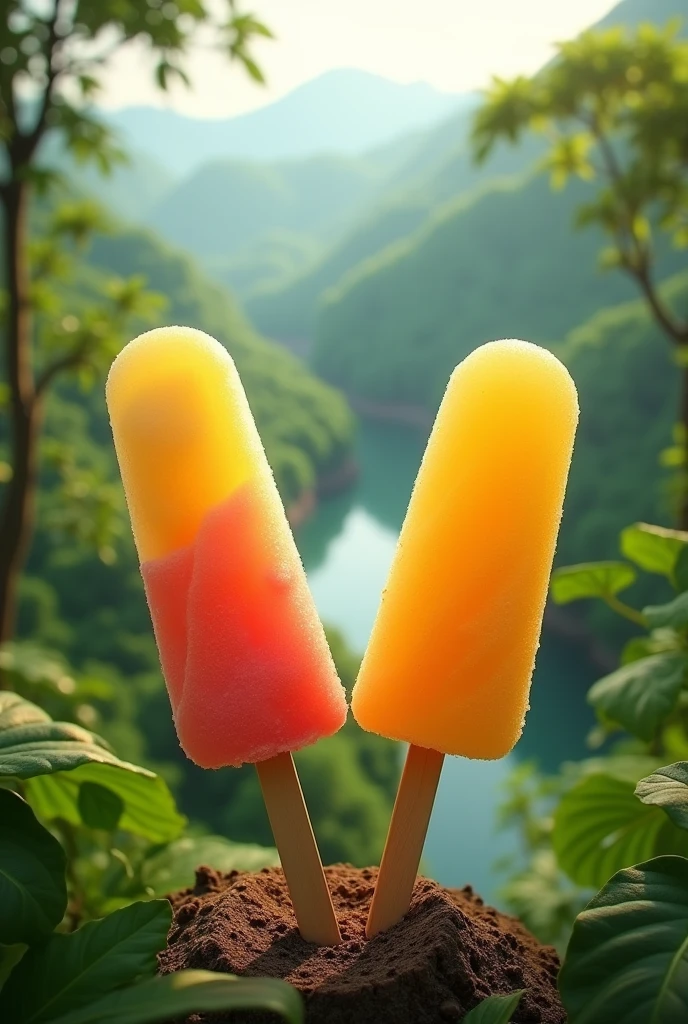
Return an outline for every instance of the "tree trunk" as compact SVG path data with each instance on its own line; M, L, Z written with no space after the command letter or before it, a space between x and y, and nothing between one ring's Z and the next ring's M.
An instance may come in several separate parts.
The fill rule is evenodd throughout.
M684 434L683 441L685 452L684 478L680 496L679 527L683 530L688 530L688 366L682 368L681 375L680 423L683 427ZM684 346L683 351L687 351Z
M36 396L32 360L32 321L29 290L29 273L27 253L28 233L28 189L24 182L14 180L1 188L6 223L3 234L7 297L6 344L6 379L9 387L10 459L13 475L5 489L5 499L0 518L0 644L12 638L15 630L19 581L32 536L37 475L37 453L40 422L40 403Z

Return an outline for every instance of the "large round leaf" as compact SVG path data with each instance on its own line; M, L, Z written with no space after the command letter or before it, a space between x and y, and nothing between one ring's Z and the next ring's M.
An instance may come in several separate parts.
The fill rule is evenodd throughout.
M679 592L683 592L688 590L688 545L684 545L679 552L674 567L674 583Z
M276 848L255 845L234 843L221 836L181 837L146 860L142 868L142 881L157 896L193 885L195 869L201 864L210 865L217 870L227 872L234 870L255 871L280 863Z
M153 773L124 764L85 763L70 771L34 777L25 784L27 798L40 817L48 819L60 817L76 825L81 825L80 790L83 783L93 783L111 790L124 804L117 827L155 842L167 842L178 837L187 820L178 813L172 794L162 778Z
M304 1018L302 1001L298 992L284 981L270 978L238 978L228 974L197 970L185 970L164 976L154 978L116 992L80 1010L72 1012L53 1020L51 1024L147 1024L185 1017L190 1013L202 1011L262 1010L281 1015L290 1024L302 1024Z
M66 858L61 845L36 819L32 810L18 794L0 788L0 943L7 946L19 943L31 943L46 938L61 920L66 910L67 896L65 877Z
M578 599L597 597L602 598L615 595L633 584L638 576L634 567L628 563L607 561L607 562L584 563L557 568L552 574L551 583L551 593L554 601L558 604L564 604Z
M584 778L563 796L556 811L553 835L553 845L560 866L578 885L598 888L619 869L663 853L688 854L688 835L675 827L658 807L651 807L639 801L634 794L635 782L605 774L595 774Z
M110 764L152 775L117 758L103 739L74 723L54 722L42 709L12 692L0 690L0 776L28 779L38 775L70 770L89 762Z
M41 708L13 693L0 691L0 776L24 779L27 799L39 816L48 820L60 817L76 825L83 823L102 828L117 823L119 827L155 842L168 842L179 835L187 820L177 812L173 796L163 779L142 767L120 760L99 737L75 724L54 722ZM99 808L94 805L94 790L80 792L83 784L99 786L111 791L107 807L102 799ZM115 814L121 803L120 815Z
M680 552L688 543L688 533L644 523L637 523L624 529L621 534L621 550L623 555L648 572L660 574L672 579L675 565Z
M682 652L672 651L654 654L626 664L595 683L588 692L588 700L602 718L619 724L633 734L647 741L651 740L657 728L674 710L688 671L688 656Z
M688 830L688 762L683 761L658 769L649 776L639 781L635 791L637 797L646 804L655 805L661 807L675 824L680 828Z
M643 613L650 629L663 628L667 627L677 630L682 630L688 623L688 592L683 592L669 603L657 606L649 606L643 609Z
M172 915L168 901L137 902L100 920L88 923L72 934L54 934L47 943L30 949L14 970L4 989L2 1006L8 1020L31 1024L52 1021L58 1016L84 1006L125 985L131 984L142 976L155 973L156 953L164 947Z
M688 1020L688 861L681 857L664 856L621 871L607 883L576 920L559 981L560 992L571 1024L682 1024Z
M79 787L78 798L78 808L81 821L88 827L109 831L113 831L117 829L124 810L124 803L121 797L113 790L95 782L83 781Z

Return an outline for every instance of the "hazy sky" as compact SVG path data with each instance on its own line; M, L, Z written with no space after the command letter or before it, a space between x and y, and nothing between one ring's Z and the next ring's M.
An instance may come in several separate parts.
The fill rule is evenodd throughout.
M146 104L166 105L196 117L217 117L238 114L268 103L331 67L359 67L401 82L424 80L445 91L463 91L485 86L492 74L509 75L536 70L551 54L552 42L570 37L608 12L615 5L614 0L240 0L240 8L254 11L277 35L277 41L261 41L254 50L268 78L267 89L252 84L237 70L201 51L193 55L189 66L196 86L192 92L180 89L164 100L153 89L141 53L122 54L108 75L103 104L110 107Z

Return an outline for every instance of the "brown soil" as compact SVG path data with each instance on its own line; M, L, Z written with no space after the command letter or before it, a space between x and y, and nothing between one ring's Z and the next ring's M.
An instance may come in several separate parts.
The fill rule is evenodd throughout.
M167 948L159 956L161 974L184 968L201 968L243 975L281 977L297 987L305 997L308 1024L457 1024L466 1012L487 995L526 990L513 1020L517 1024L564 1024L566 1018L556 991L558 957L553 948L543 946L517 921L487 906L468 888L447 891L428 879L418 878L409 912L397 926L367 942L363 931L377 870L338 865L325 869L344 941L338 947L319 947L306 943L299 935L281 869L223 875L205 867L197 869L196 886L169 897L175 911ZM235 1024L276 1024L279 1019L271 1014L192 1015L187 1024L214 1021Z

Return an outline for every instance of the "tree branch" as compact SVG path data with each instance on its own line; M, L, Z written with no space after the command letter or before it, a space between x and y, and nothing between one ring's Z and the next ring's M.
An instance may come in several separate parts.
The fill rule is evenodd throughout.
M48 34L43 52L47 68L47 81L41 97L35 124L29 132L21 132L19 128L19 118L14 99L12 82L9 87L8 98L11 109L11 117L14 133L8 147L10 166L14 172L25 165L29 164L45 131L48 114L55 84L60 73L55 61L56 52L60 42L57 30L62 0L55 0L53 11L47 24Z
M655 320L675 345L682 346L688 344L688 323L681 321L674 317L664 304L649 274L649 269L647 265L636 265L632 262L625 264L625 268L638 283L647 301Z
M69 352L49 365L37 379L36 388L36 396L40 397L47 389L55 378L66 370L74 369L86 361L86 357L90 346L90 339L86 337Z
M633 227L633 221L637 212L625 199L623 185L623 172L611 143L599 126L596 118L592 115L589 120L583 119L596 139L609 177L615 188L616 195L621 199L625 209L624 228L625 239L617 235L617 244L623 258L623 267L638 283L655 320L667 336L677 345L688 345L688 324L676 319L662 301L661 297L650 276L651 257L647 246L640 241ZM626 242L630 242L634 251L635 259L630 255Z
M28 160L32 157L41 139L46 127L46 120L52 98L54 86L60 72L55 63L56 52L60 40L57 34L57 24L59 20L61 0L55 0L53 12L48 25L48 34L44 54L47 65L47 83L41 101L35 125L26 138Z

